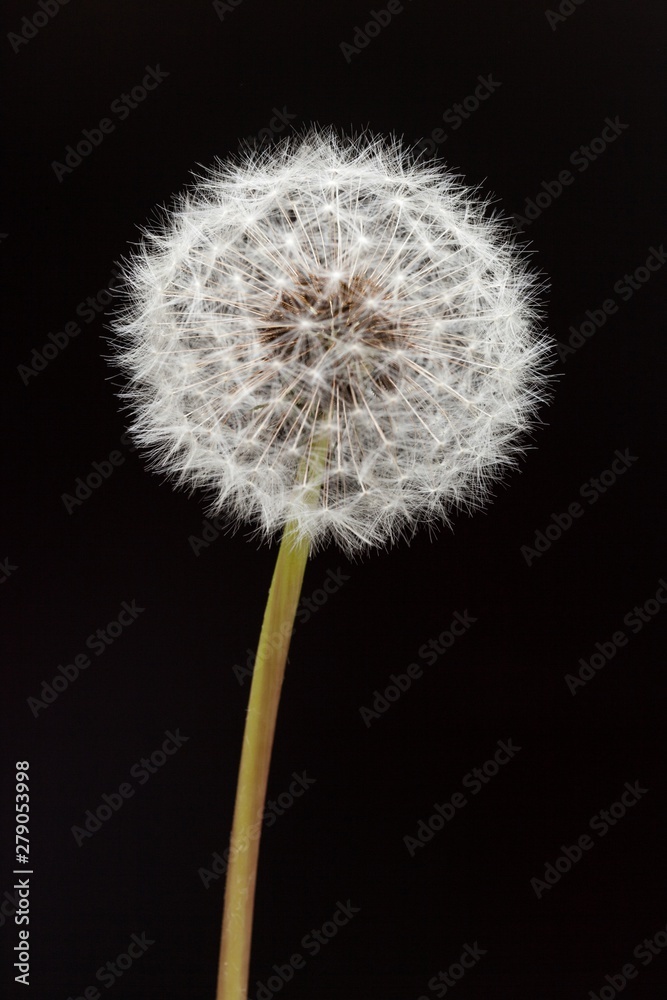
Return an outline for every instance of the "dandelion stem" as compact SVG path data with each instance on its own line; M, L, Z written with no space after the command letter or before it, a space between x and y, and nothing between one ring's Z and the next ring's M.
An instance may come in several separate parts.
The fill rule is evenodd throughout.
M247 1000L253 913L262 815L264 810L270 761L280 695L292 631L310 547L308 539L297 536L295 523L288 523L284 529L263 620L256 656L244 733L230 846L226 885L216 1000ZM319 441L314 443L299 473L300 480L311 484L319 474L326 458L327 442ZM309 498L313 504L317 502L319 490L313 486Z

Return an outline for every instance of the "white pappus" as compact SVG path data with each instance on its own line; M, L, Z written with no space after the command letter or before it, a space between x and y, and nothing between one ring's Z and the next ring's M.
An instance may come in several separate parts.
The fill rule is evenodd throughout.
M364 133L350 137L315 126L265 149L248 149L210 169L145 231L136 251L123 264L122 302L112 322L112 358L127 377L121 393L132 413L131 434L151 454L153 466L186 486L208 490L211 514L225 513L270 537L291 521L315 548L333 539L349 554L411 535L419 523L445 521L453 508L481 504L491 482L516 461L539 405L547 396L550 343L541 329L538 297L542 286L513 240L509 224L488 212L488 204L439 163L421 161L399 141ZM313 447L324 440L325 459L314 480L306 468Z

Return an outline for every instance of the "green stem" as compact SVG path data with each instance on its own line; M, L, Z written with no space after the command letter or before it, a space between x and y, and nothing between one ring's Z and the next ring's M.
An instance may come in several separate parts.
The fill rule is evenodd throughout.
M288 523L284 530L262 625L253 674L240 764L227 874L216 1000L247 1000L253 912L262 815L265 807L266 790L279 701L291 636L309 552L309 540L299 537L294 523ZM299 474L305 482L311 482L319 473L326 458L326 444L321 442L313 447ZM317 503L319 491L313 487L310 500Z

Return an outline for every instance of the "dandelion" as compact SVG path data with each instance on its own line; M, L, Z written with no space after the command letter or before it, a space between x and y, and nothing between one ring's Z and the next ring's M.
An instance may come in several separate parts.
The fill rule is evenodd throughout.
M515 463L547 392L549 345L540 327L539 283L514 243L508 225L488 211L488 204L437 163L423 163L399 142L364 133L350 138L315 126L266 150L249 149L205 173L150 230L124 266L124 303L113 322L113 358L127 376L121 395L132 412L133 437L151 456L152 466L185 487L205 489L212 514L224 513L266 537L283 536L257 654L241 762L225 903L218 1000L242 1000L246 995L257 848L244 834L261 811L289 637L308 553L334 540L349 556L411 536L419 525L448 521L454 508L479 506L488 495L490 484ZM275 635L286 637L277 649Z
M413 533L415 524L446 518L451 507L481 503L492 480L513 462L532 413L543 397L544 339L536 333L535 282L510 240L507 226L486 216L485 207L447 171L414 161L398 143L370 137L341 139L332 131L311 131L301 138L218 165L180 200L163 225L150 232L125 272L128 307L116 322L117 358L131 378L125 396L134 408L136 441L153 452L153 465L183 485L207 488L213 513L226 512L272 536L291 521L314 548L334 539L348 554ZM316 476L317 502L313 504L302 463L322 437L326 440L326 459Z

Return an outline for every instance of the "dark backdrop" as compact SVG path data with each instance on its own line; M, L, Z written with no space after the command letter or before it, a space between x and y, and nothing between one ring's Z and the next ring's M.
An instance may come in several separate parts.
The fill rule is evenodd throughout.
M230 827L252 649L255 644L276 549L204 524L204 502L161 483L130 445L104 356L105 311L116 262L154 209L190 181L192 169L235 151L241 138L310 122L396 134L441 156L515 221L549 281L548 322L555 343L556 395L521 469L505 479L485 512L352 565L332 547L311 560L304 589L313 610L302 607L285 683L268 793L278 806L262 837L250 995L257 1000L350 997L568 1000L658 998L666 987L664 651L667 556L663 539L664 441L664 64L660 54L667 18L660 2L453 2L222 3L10 2L4 31L6 163L1 255L5 271L6 507L0 552L6 641L2 737L1 974L10 996L124 998L213 998L224 880L219 874ZM30 923L17 926L14 846L15 768L29 762ZM19 929L30 929L30 988L13 982ZM88 637L111 624L111 643L87 645ZM452 645L448 633L457 613L467 623ZM98 143L72 156L88 129Z

